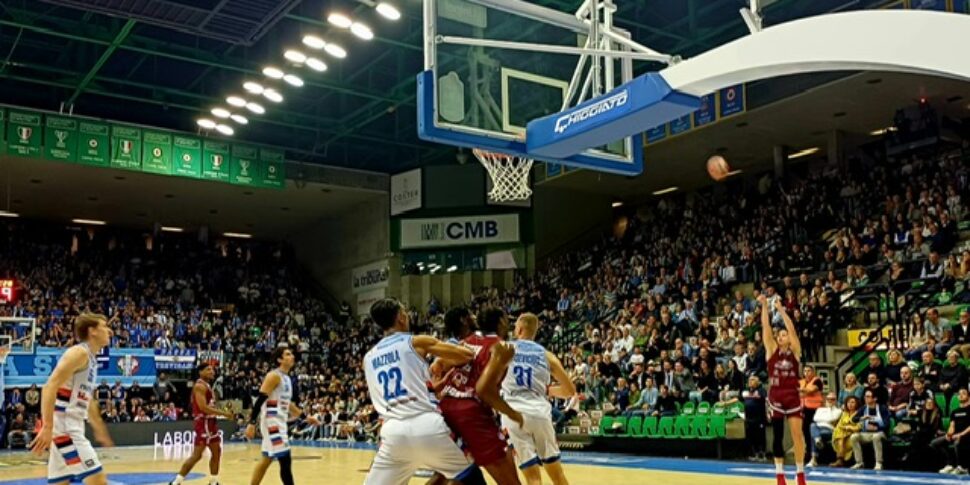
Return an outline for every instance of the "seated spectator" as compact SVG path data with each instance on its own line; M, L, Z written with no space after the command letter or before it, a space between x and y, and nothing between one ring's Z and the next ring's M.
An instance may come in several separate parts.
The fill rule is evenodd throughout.
M670 392L670 389L665 385L661 385L659 389L659 393L655 407L652 414L655 416L663 417L668 416L675 416L677 413L676 400Z
M914 384L912 376L912 370L907 366L901 369L901 380L892 387L888 402L888 407L895 417L896 420L902 420L908 417L910 413L910 405L914 390Z
M810 436L813 444L811 458L809 466L814 467L818 464L818 456L819 452L827 443L831 443L835 428L841 417L842 411L837 404L837 397L834 392L830 392L826 395L825 404L817 409L814 415L814 419L810 428Z
M964 359L970 358L970 313L965 307L960 311L958 324L952 327L954 342L953 350L960 352Z
M902 368L907 366L902 354L898 349L891 349L887 354L887 358L888 362L885 366L886 379L885 383L888 387L892 387L901 380L901 372Z
M855 420L861 427L860 431L852 435L850 441L855 462L851 469L860 469L864 467L862 444L872 443L875 454L875 462L874 471L882 470L883 462L883 443L887 438L886 433L891 417L885 405L878 403L875 393L872 389L866 389L864 396L864 405L855 416ZM875 376L871 373L870 380Z
M889 393L887 388L881 384L876 374L874 373L869 373L865 389L865 393L871 391L876 398L879 405L883 406L888 403Z
M930 448L931 442L942 434L941 427L942 417L942 413L933 399L928 399L923 404L921 408L917 409L907 422L911 424L912 430L906 435L909 444L908 449L910 451L904 454L900 461L908 463L913 451L918 453Z
M858 383L858 380L855 374L850 372L845 374L841 388L838 394L838 403L840 406L844 406L848 397L853 396L861 401L864 391L864 387Z
M938 388L944 395L945 402L949 403L953 395L960 389L967 388L968 384L968 375L967 368L959 362L960 356L958 352L954 350L947 351L947 359L940 371L940 376Z
M942 370L942 366L935 361L933 352L928 350L922 353L921 358L921 365L917 376L924 380L927 388L935 391L939 390L940 377Z
M967 460L970 455L970 438L966 438L970 431L970 390L961 387L958 392L959 407L950 413L950 425L945 435L934 439L929 446L945 456L947 464L939 473L943 474L967 474Z
M833 431L832 442L833 449L835 453L836 461L830 465L834 467L843 467L851 458L853 453L852 438L861 430L861 426L855 418L859 411L860 401L858 397L854 395L850 395L845 398L840 417Z
M9 424L7 438L8 448L21 447L26 448L31 441L31 437L28 425L23 414L22 413L18 413L13 421Z
M879 384L884 385L886 384L886 368L883 364L881 357L876 353L871 353L868 357L869 366L861 370L858 374L859 379L868 382L868 376L871 374L876 374Z
M647 415L651 415L656 407L659 396L659 391L654 382L653 378L647 376L644 387L640 392L637 400L631 404L624 415L630 416L637 415L642 416Z

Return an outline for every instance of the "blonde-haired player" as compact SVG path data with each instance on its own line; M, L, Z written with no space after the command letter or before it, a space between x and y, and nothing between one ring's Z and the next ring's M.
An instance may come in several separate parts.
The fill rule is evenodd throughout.
M502 395L509 406L523 415L523 422L521 426L506 416L502 416L503 426L507 431L514 449L516 461L529 485L542 485L540 465L555 485L564 485L568 484L560 462L560 453L551 416L551 406L548 396L568 399L576 395L576 389L558 358L534 341L539 325L539 319L533 313L524 313L517 319L514 329L515 340L498 348L482 378L488 385L504 376L501 386ZM557 383L550 386L553 379Z
M42 454L53 441L54 447L49 453L48 472L48 483L54 485L67 484L73 481L82 481L86 485L108 485L107 477L91 444L85 436L85 419L90 423L97 441L106 447L113 445L99 411L98 402L93 397L97 376L97 366L96 356L101 349L109 344L112 334L108 319L103 315L86 313L75 317L75 336L80 343L69 348L63 355L43 388L41 401L42 429L30 446L34 454Z

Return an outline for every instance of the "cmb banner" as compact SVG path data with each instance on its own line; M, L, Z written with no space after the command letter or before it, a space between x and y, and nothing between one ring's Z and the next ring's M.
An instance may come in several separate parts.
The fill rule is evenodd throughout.
M520 242L519 214L502 214L500 215L456 217L426 219L401 219L400 224L400 243L401 249L427 248Z
M98 370L98 381L114 382L119 381L126 387L137 381L141 386L154 385L156 378L155 356L153 349L112 348L107 355L99 356L99 366L104 368ZM25 387L35 384L42 386L51 374L58 360L65 353L63 348L37 347L35 354L11 354L3 367L5 388Z

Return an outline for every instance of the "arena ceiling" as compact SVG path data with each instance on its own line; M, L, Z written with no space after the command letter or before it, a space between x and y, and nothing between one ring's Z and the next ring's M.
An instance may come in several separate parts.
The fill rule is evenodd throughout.
M226 95L239 90L243 80L261 78L261 70L268 62L278 62L285 48L300 45L303 35L312 34L343 44L349 54L343 60L328 59L330 70L317 74L304 70L305 87L287 90L284 101L236 132L235 139L286 147L289 158L305 162L392 173L423 164L454 163L455 149L419 141L416 136L415 75L423 68L420 0L396 0L403 17L395 22L383 19L361 0L0 0L0 103L87 115L186 131L196 131L195 118L224 102ZM634 38L656 49L689 57L747 33L737 10L747 3L741 0L620 0L616 23L632 32ZM865 8L886 0L775 0L765 10L767 24L839 9ZM339 9L367 23L376 35L372 41L363 41L325 22L327 13ZM581 0L535 0L539 4L572 12Z

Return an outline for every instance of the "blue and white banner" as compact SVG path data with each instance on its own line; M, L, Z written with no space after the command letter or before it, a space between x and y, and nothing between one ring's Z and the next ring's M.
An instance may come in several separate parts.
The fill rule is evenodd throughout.
M426 219L401 219L400 224L400 249L407 249L520 242L519 219L518 214L501 214L499 215L457 217Z
M660 141L667 137L667 125L666 123L646 130L645 135L647 143L652 143Z
M163 348L159 348L154 350L156 369L163 370L169 371L174 370L192 370L196 363L197 353L195 349Z
M691 115L687 114L670 122L670 132L671 136L681 134L690 130L691 128Z
M745 111L745 86L742 84L725 88L719 91L719 117L727 117Z
M142 386L152 386L156 381L156 372L154 349L139 349L115 348L110 350L107 360L107 368L98 371L98 381L114 382L119 381L125 386L129 386L135 382ZM3 366L4 388L25 387L35 384L39 386L45 384L65 349L61 348L37 347L35 354L11 354Z
M699 109L693 113L693 121L694 127L699 127L714 122L716 119L716 110L715 97L714 93L701 97L701 103Z

